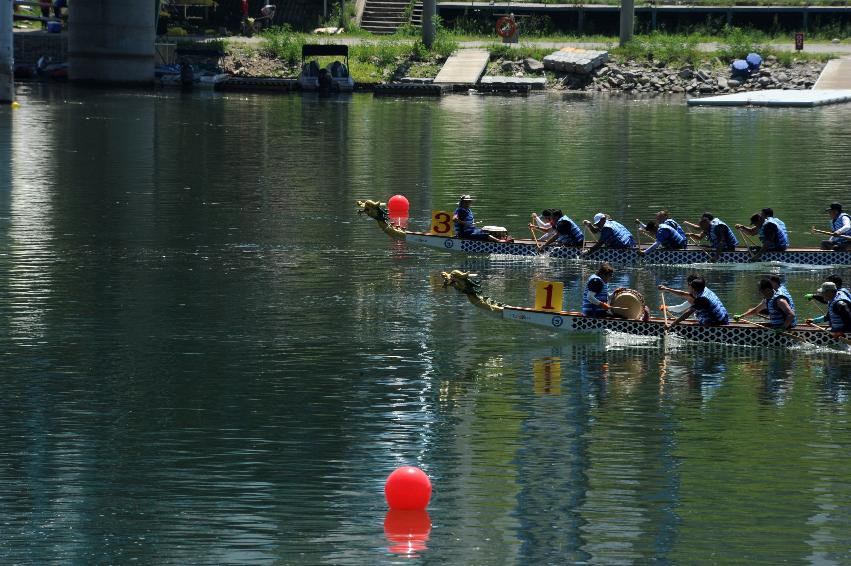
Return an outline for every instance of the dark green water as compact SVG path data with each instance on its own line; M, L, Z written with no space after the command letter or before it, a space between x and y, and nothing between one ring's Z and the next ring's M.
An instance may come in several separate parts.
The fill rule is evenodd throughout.
M515 304L532 303L532 278L560 279L567 283L567 306L575 306L591 267L543 260L473 259L391 243L372 222L354 215L354 199L404 193L412 201L413 227L426 227L431 209L451 208L461 192L477 195L476 216L524 232L529 211L555 205L582 219L602 210L627 221L666 206L679 218L695 220L706 209L734 224L768 204L786 221L797 244L814 244L808 226L826 224L825 203L849 198L847 106L809 110L687 109L682 100L445 97L431 100L121 92L19 86L21 109L0 111L0 196L0 562L35 564L143 563L152 564L407 564L406 547L423 563L460 564L670 563L851 564L850 356L795 349L785 351L646 343L620 338L575 340L489 318L434 282L436 272L455 267L479 272L488 294ZM420 465L434 481L428 540L409 544L386 537L383 481L395 466ZM735 313L758 302L754 283L760 271L707 269L709 283ZM686 269L620 269L616 282L640 289L655 307L657 283L681 285ZM796 297L817 287L828 270L783 270ZM803 317L817 312L799 298Z

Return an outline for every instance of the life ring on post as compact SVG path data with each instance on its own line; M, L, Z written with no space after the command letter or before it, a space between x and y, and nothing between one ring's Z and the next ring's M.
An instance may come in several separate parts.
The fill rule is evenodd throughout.
M517 24L513 17L509 16L501 16L496 23L496 31L497 35L503 38L508 38L514 36L517 31Z

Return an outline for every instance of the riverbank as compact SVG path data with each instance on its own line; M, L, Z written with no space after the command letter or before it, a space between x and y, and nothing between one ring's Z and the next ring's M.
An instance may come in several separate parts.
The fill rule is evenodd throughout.
M807 89L813 86L825 64L835 54L822 51L795 53L741 41L709 44L714 49L705 51L699 43L675 37L652 36L639 39L628 47L610 49L608 63L589 74L559 73L543 69L543 57L556 49L552 45L540 46L530 42L518 47L495 43L478 45L490 51L491 59L485 76L506 76L518 78L545 78L548 90L618 93L705 94L767 89ZM357 82L365 87L411 79L427 82L436 76L446 59L460 45L447 39L429 51L417 42L406 42L395 39L350 43L351 73ZM219 64L223 72L240 77L265 77L296 78L299 72L301 44L309 39L290 34L290 37L269 36L260 42L227 41L226 54ZM745 78L731 78L729 62L752 51L762 53L765 58L762 68Z

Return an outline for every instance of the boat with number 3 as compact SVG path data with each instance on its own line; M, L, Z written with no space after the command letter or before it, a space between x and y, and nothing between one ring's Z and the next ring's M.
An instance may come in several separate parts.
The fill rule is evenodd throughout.
M446 230L442 233L408 231L391 224L387 212L378 201L357 201L359 212L376 220L384 232L394 239L447 251L469 254L524 256L545 256L554 258L575 259L631 265L635 264L684 265L711 263L726 264L761 264L767 262L791 265L824 266L836 266L851 265L851 251L824 250L817 248L790 248L784 251L766 251L755 260L753 251L743 246L731 251L722 252L716 261L712 262L711 251L707 247L690 245L685 250L658 249L647 255L640 256L636 248L620 249L603 247L589 254L582 255L592 246L588 241L584 247L564 246L552 246L541 251L539 242L529 239L518 239L513 241L497 242L459 238L452 235L451 216L444 212L434 214L433 223ZM441 214L447 218L441 218L436 215Z

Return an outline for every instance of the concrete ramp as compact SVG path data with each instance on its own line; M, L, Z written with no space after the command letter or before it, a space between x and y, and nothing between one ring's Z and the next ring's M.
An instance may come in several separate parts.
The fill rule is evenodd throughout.
M839 59L834 59L829 61L823 70L813 88L813 90L846 90L851 89L851 58L846 57Z
M433 82L435 84L448 84L471 85L477 84L487 67L489 59L489 54L487 50L479 49L462 49L448 58Z

